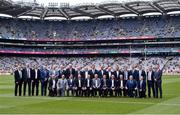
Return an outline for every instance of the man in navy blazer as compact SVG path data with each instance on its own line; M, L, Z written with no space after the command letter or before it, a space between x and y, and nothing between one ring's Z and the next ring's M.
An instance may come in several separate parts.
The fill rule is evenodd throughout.
M46 96L47 92L47 83L48 85L49 72L45 66L42 66L40 70L40 74L41 88L41 96Z
M103 66L102 65L99 71L98 70L98 75L100 79L103 78L103 77L106 73L106 69L105 71Z
M143 76L139 78L141 79L138 81L138 86L139 94L139 98L145 98L146 96L146 81L145 81Z
M109 79L106 78L106 75L103 75L103 78L101 80L101 87L100 85L101 89L100 87L101 91L101 96L103 97L107 97L108 93Z
M132 75L130 75L129 79L126 83L126 88L128 92L128 96L131 97L135 97L135 92L137 89L137 82L134 80Z
M123 96L121 95L125 96L125 83L123 77L123 75L120 75L119 79L115 80L117 81L117 87L116 94L114 95L119 96Z
M95 74L98 74L98 70L95 69L95 65L92 65L91 70L89 70L89 73L92 80L95 76Z
M148 70L147 75L147 80L148 92L148 96L150 99L151 95L151 91L152 89L153 96L155 99L155 94L154 81L154 72L151 66Z
M74 86L74 79L72 73L67 81L68 83L67 96L69 96L70 91L71 93L71 95L74 96L74 88L73 90Z
M88 97L93 95L92 92L93 94L92 90L93 92L93 83L92 78L91 80L89 73L88 76L85 80L84 85L86 89L85 88L86 92L85 95Z
M109 81L109 92L110 96L114 96L115 91L116 93L116 87L117 89L116 85L117 86L115 77L116 76L112 75Z

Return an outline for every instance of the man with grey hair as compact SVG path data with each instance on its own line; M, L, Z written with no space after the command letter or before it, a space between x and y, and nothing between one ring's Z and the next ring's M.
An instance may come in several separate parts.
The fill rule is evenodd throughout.
M63 96L61 97L65 96L65 92L67 88L68 90L68 83L66 79L65 80L65 75L62 75L62 78L58 79L57 86L57 96Z

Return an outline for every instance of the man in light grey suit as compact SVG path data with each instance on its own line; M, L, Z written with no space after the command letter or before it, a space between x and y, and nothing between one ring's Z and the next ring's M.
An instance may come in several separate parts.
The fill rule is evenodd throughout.
M97 96L97 94L98 92L100 97L100 90L101 82L99 78L98 79L98 74L95 74L95 78L93 80L93 96Z
M65 96L65 92L67 88L68 90L68 83L66 79L65 80L65 75L62 75L62 78L58 79L57 86L57 95L60 96Z

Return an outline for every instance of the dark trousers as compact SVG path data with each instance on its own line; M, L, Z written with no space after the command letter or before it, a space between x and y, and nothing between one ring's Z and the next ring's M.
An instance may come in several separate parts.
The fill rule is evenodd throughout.
M57 93L56 88L49 88L49 96L53 97L57 95Z
M111 87L109 90L109 94L110 96L114 96L114 92L116 92L116 89L113 90Z
M135 97L136 94L134 93L136 93L134 89L128 89L128 96L131 97Z
M89 97L93 95L92 92L93 94L92 89L89 88L91 87L86 87L86 96Z
M36 88L36 96L38 96L39 92L39 80L35 79L32 83L32 96L34 96L34 91Z
M41 96L46 96L47 92L47 87L48 81L47 80L45 81L41 81Z
M99 88L93 88L93 96L97 96L98 95L98 92L100 94ZM99 95L100 96L100 95Z
M74 96L74 92L73 87L69 87L69 89L67 91L67 96L70 96L69 94L70 94L71 91L71 96L72 96Z
M153 95L154 99L155 97L155 93L154 82L152 81L147 81L148 87L148 97L151 97L151 91L152 89Z
M139 98L143 98L146 97L145 92L147 91L142 90L144 91L140 91L139 89Z
M16 97L18 92L19 92L19 96L21 96L22 92L22 81L19 81L17 84L15 81L15 95Z
M78 87L76 91L76 96L82 96L82 88L80 87Z
M158 98L158 91L160 94L160 98L162 98L162 82L160 81L156 81L155 84L155 97Z
M118 88L116 91L115 95L118 96L125 96L125 89L123 88L124 89Z
M26 79L28 80L24 80L23 84L24 82L23 87L23 94L25 97L26 93L26 88L28 84L28 96L31 96L31 79Z
M108 93L108 89L106 88L102 88L101 91L101 96L103 97L107 97Z

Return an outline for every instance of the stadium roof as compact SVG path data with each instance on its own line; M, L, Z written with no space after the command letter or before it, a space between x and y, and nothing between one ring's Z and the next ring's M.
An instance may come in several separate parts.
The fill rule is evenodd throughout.
M94 3L74 5L72 6L67 3L57 4L59 3L51 3L47 6L41 5L36 2L13 2L9 0L0 0L0 14L3 14L7 16L20 18L27 17L35 17L38 19L52 19L56 18L64 20L68 20L80 17L93 18L97 18L105 16L108 16L112 18L115 17L119 17L123 15L127 15L129 14L137 16L143 16L143 15L152 13L153 14L158 14L156 13L163 15L170 14L170 12L175 12L180 11L180 1L178 0L163 0L139 1L128 1L126 2L112 1L101 3L96 4Z

